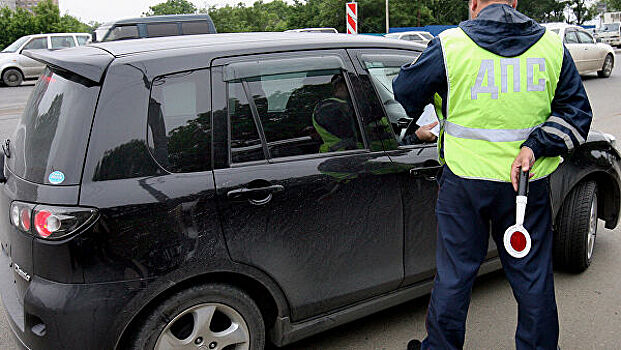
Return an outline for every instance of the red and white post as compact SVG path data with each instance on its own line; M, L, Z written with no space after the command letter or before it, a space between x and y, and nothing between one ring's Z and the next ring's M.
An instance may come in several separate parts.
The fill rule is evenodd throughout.
M357 2L346 3L346 18L347 34L358 34L358 6Z

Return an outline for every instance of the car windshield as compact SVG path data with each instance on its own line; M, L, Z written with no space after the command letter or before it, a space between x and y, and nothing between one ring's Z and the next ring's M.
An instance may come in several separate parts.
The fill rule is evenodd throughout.
M3 50L1 51L4 52L9 53L13 53L17 51L29 38L30 37L22 37L14 42Z
M613 23L609 24L604 24L601 30L603 32L614 32L619 31L620 25L620 23Z

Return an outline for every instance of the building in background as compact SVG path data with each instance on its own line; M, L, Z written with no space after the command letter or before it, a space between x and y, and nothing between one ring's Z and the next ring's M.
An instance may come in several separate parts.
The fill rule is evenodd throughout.
M16 6L16 0L0 0L0 8L8 7L9 8L12 10L15 10Z
M14 7L21 8L29 10L32 10L38 3L42 1L43 0L11 0L13 1L8 1L9 3L11 2L15 4ZM52 0L53 3L58 6L58 0Z

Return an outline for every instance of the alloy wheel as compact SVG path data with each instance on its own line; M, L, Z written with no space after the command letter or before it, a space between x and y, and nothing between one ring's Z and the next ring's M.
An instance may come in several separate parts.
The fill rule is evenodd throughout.
M612 60L610 56L607 56L604 65L604 71L607 75L608 74L612 73L613 65Z
M590 217L589 222L589 229L587 239L587 244L586 246L587 250L586 255L587 253L587 260L591 260L593 254L596 237L598 220L597 216L597 196L594 196L593 201L591 205Z
M218 303L206 303L194 306L185 310L168 323L158 338L154 350L248 350L250 346L250 335L247 324L241 315L234 309L226 305Z

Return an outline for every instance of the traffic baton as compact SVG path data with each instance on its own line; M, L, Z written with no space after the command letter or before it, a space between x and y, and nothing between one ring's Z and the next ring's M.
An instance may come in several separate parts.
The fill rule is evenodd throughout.
M516 224L508 228L505 232L503 241L505 249L513 258L524 258L531 251L531 239L530 235L523 225L526 210L529 181L529 171L522 171L520 170L518 192L516 199Z

